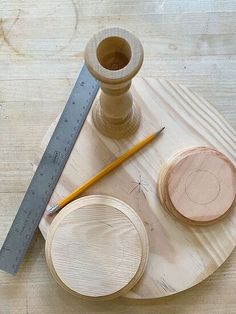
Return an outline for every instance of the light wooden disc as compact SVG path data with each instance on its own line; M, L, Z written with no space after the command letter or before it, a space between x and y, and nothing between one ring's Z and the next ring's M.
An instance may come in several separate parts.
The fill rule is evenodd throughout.
M76 200L65 207L56 218L53 223L48 234L46 244L46 256L49 267L54 277L61 286L73 294L87 298L100 299L111 299L123 294L130 290L140 278L144 271L148 256L148 242L145 229L138 215L126 204L118 200L108 196L91 196Z
M207 225L214 223L223 218L232 207L235 200L236 190L236 184L235 167L227 157L216 150L202 147L196 147L196 148L184 151L176 155L163 167L166 168L165 173L161 172L159 183L159 190L163 197L161 197L163 205L173 214L181 220L192 224Z
M194 286L214 272L227 258L235 247L236 241L236 210L234 205L224 219L208 226L197 226L184 223L172 215L181 215L176 211L171 215L163 207L164 202L170 202L162 189L159 199L156 188L158 180L165 180L165 165L174 154L190 147L202 146L216 148L236 164L236 133L220 114L204 99L187 88L174 82L145 77L147 78L133 78L131 89L135 104L140 107L142 115L140 127L134 135L126 139L116 140L103 136L94 126L91 110L86 120L61 177L56 187L48 206L53 206L62 198L82 184L118 156L149 134L156 131L162 126L166 127L162 135L114 171L86 191L83 195L100 194L111 195L120 199L130 205L141 218L147 231L150 245L150 251L148 263L142 278L125 296L134 299L147 299L167 296ZM40 229L45 238L51 228L50 224L57 218L45 214L40 223ZM36 163L37 165L50 138L57 121L55 120L45 137L38 153ZM93 105L98 101L99 92Z

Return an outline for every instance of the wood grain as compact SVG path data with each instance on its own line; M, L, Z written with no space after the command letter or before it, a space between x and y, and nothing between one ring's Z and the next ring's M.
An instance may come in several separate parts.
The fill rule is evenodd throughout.
M206 146L218 149L235 162L236 152L236 133L209 103L183 86L167 81L148 78L134 78L131 91L138 106L142 107L142 120L138 131L131 137L121 140L110 139L100 134L96 129L93 123L90 112L49 204L52 206L97 172L117 155L131 147L138 141L162 126L166 127L165 132L155 141L107 176L86 191L84 195L97 194L104 194L116 197L124 201L134 209L145 223L150 243L150 258L145 272L141 280L126 296L132 299L147 299L167 296L182 291L195 285L210 275L222 264L232 251L236 244L235 209L233 208L232 213L220 222L212 226L205 227L191 227L181 224L163 209L158 198L156 189L159 173L162 165L178 151L194 146ZM53 217L44 216L40 224L40 229L45 237ZM44 150L55 124L53 124L47 133L42 143L40 157ZM216 132L220 126L221 132Z
M234 128L236 127L236 62L235 55L236 35L236 2L231 0L223 1L214 0L154 1L94 1L75 0L78 14L78 22L73 38L66 48L57 54L53 55L58 45L60 49L75 25L76 15L71 2L65 1L50 2L42 0L35 2L14 0L0 2L0 15L5 28L6 38L10 44L21 49L24 57L13 50L6 42L0 30L0 142L1 146L0 155L0 214L1 218L0 231L0 240L2 244L32 176L32 164L45 131L60 112L64 106L82 65L84 47L89 37L100 29L115 25L128 28L140 38L144 46L145 60L141 72L142 76L156 76L171 80L188 86L212 103L227 119ZM124 299L97 304L82 302L66 293L52 280L45 261L44 250L44 240L38 231L18 277L13 278L3 273L0 274L0 313L58 313L110 313L165 314L182 313L205 314L210 312L214 314L229 314L236 313L236 303L234 289L236 282L236 251L216 273L196 287L178 295L158 300L133 302ZM17 22L8 33L20 10L20 16Z
M137 73L140 69L143 62L144 53L142 45L138 38L128 31L121 28L114 27L112 28L107 28L95 34L89 41L86 46L85 53L85 62L91 74L100 82L101 92L100 96L93 108L93 120L94 124L99 131L106 136L117 139L131 136L139 127L141 118L140 109L134 101L132 95L129 90L131 84L131 80Z
M47 234L46 247L46 256L48 265L51 272L56 281L67 291L74 295L89 300L103 301L115 298L128 292L140 279L145 269L148 259L148 239L144 225L133 209L123 202L117 199L107 196L95 195L81 198L67 205L53 221Z
M160 171L158 182L158 192L162 205L171 213L181 221L189 224L198 225L209 225L217 222L228 214L235 205L236 193L236 171L235 167L227 157L218 151L204 147L197 147L177 153L164 165Z

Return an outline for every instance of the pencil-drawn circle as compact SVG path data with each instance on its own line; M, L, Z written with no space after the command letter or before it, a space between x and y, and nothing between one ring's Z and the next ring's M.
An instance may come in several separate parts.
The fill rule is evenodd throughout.
M210 203L216 199L219 194L220 190L220 184L215 174L211 173L210 171L204 170L198 170L191 172L186 179L185 184L185 191L190 200L195 203L202 205L205 205ZM208 193L205 193L205 189L206 185L208 188Z
M200 225L214 223L223 218L230 210L235 198L235 173L234 166L230 160L219 151L205 147L197 147L193 149L187 149L174 156L167 167L165 179L167 185L166 198L170 210L183 221Z

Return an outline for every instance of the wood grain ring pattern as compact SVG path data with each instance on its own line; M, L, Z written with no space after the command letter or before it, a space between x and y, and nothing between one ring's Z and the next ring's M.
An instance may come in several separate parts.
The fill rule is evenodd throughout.
M81 198L67 205L57 216L50 228L46 242L46 257L49 268L55 280L66 290L74 295L87 299L102 300L112 299L126 293L136 284L141 277L145 269L148 258L148 240L145 228L137 214L127 204L109 196L104 196L97 195Z
M236 171L232 162L223 154L216 150L205 147L194 147L196 148L187 149L176 154L164 165L160 172L158 186L159 196L163 206L172 214L183 222L195 225L207 225L215 223L225 217L235 205L236 191Z
M118 140L105 137L98 132L94 125L92 117L92 109L89 114L51 199L47 207L51 207L122 153L149 134L154 132L162 126L166 127L164 133L155 141L85 192L83 195L104 194L113 196L125 202L133 208L143 221L148 235L150 252L148 262L143 275L139 282L124 296L131 299L143 299L158 298L178 293L199 283L213 273L230 255L236 244L236 207L232 206L231 212L223 219L206 227L185 224L165 210L157 194L157 183L161 176L163 166L175 153L197 146L214 148L221 152L236 164L236 132L208 101L181 84L155 78L134 78L131 90L135 102L142 110L142 120L139 128L135 134L126 139ZM37 165L50 138L57 121L55 120L45 136L39 149L35 165ZM49 216L45 214L40 223L40 230L45 238L55 216ZM99 92L92 106L99 100Z

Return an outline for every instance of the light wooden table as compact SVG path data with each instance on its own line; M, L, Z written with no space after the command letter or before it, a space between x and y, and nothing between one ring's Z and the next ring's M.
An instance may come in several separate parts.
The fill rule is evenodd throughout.
M1 0L0 5L0 231L0 245L2 244L32 176L32 164L39 144L47 128L63 108L83 62L83 49L87 40L97 30L114 25L128 28L141 39L145 50L145 61L140 74L146 76L157 76L185 84L214 104L232 125L236 127L236 0L221 0L154 0L59 0L55 1L41 0ZM38 231L21 269L15 278L0 271L0 314L43 313L85 313L90 314L94 313L181 314L196 313L227 314L236 313L235 287L236 283L236 250L216 273L199 285L178 295L159 300L145 301L130 301L123 299L97 304L80 301L63 291L52 279L46 264L44 250L44 240Z

